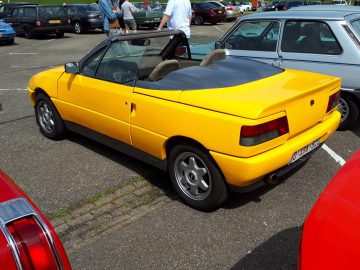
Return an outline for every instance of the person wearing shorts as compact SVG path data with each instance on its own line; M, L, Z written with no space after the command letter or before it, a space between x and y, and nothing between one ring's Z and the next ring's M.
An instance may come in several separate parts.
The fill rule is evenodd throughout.
M125 1L121 6L121 10L123 14L126 31L126 33L130 30L128 29L134 30L132 31L136 32L137 26L133 15L136 10L136 8L129 0L125 0Z

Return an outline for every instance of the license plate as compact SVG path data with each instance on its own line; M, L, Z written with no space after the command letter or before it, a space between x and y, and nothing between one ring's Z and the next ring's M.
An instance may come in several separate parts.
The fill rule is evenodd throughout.
M303 156L310 152L316 148L320 145L320 139L318 139L308 145L295 152L292 157L289 163L290 164L301 158Z
M49 20L49 23L52 24L57 24L61 23L61 20Z
M3 34L0 34L0 38L3 37Z
M154 18L154 21L160 21L160 18Z
M219 14L223 13L221 12L223 11L218 11Z

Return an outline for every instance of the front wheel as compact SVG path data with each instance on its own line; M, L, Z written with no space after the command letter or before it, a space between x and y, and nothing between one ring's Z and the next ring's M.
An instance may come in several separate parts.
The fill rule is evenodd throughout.
M351 96L347 95L341 95L339 102L339 110L341 114L341 121L338 129L340 130L344 130L349 129L353 126L358 118L359 112L359 107L355 101L353 100Z
M24 29L24 34L26 39L31 39L33 36L33 34L31 26L26 25L25 27L24 25L23 31Z
M223 177L209 153L206 150L191 144L185 145L176 145L171 151L169 157L169 172L172 183L176 191L183 201L190 206L196 209L204 211L208 211L216 209L227 199L227 188Z
M50 139L57 140L62 139L65 135L66 130L63 122L60 116L55 107L49 98L45 95L40 93L36 96L35 111L36 121L39 126L40 132L46 137Z
M75 22L74 27L74 32L77 34L82 34L84 32L83 28L79 22Z

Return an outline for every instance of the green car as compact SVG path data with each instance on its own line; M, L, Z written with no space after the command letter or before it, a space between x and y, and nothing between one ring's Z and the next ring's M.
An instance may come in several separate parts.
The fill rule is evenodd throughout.
M134 6L138 9L134 14L134 18L138 27L144 26L150 28L148 29L152 29L156 27L160 24L163 14L164 13L160 10L154 10L148 9L150 10L144 10L144 3L133 3Z

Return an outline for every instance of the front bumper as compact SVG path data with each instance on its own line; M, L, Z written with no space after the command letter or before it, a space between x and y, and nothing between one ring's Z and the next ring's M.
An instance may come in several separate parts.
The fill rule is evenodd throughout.
M14 40L16 36L16 33L15 32L9 33L0 32L0 41L7 41Z
M322 144L338 127L340 120L340 113L335 110L325 121L318 124L312 128L297 136L289 140L282 145L258 155L247 158L243 158L231 156L211 151L210 153L220 168L228 184L232 186L247 186L261 179L268 174L273 172L288 165L291 158L294 153L319 138Z

